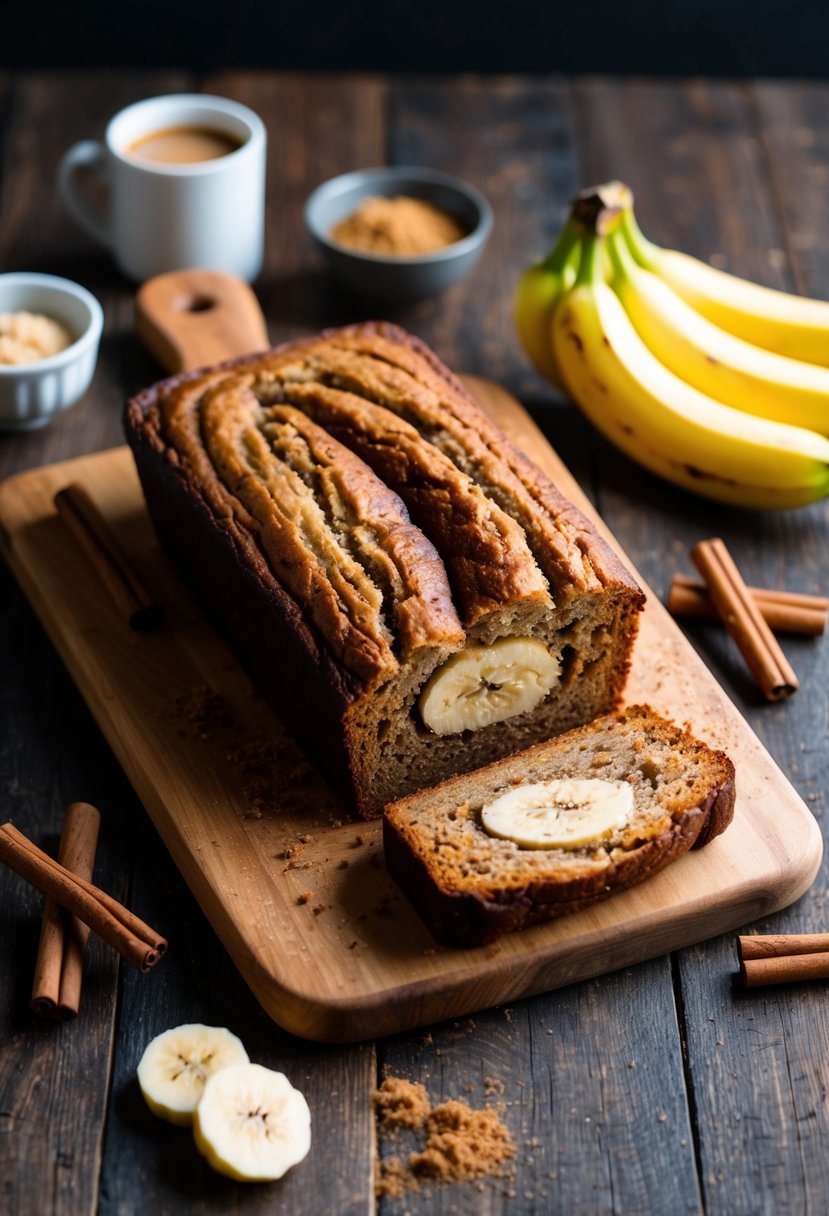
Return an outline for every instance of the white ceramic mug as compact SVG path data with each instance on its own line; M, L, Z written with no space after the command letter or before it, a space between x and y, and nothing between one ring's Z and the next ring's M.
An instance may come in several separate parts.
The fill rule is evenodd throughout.
M250 281L259 273L263 262L266 149L266 130L260 118L250 109L229 99L199 94L158 96L132 105L119 112L107 125L103 143L87 140L71 146L60 162L58 180L60 194L74 218L93 236L111 248L121 270L138 282L171 270L196 267L225 271ZM221 157L193 163L171 163L144 159L128 151L143 136L175 127L201 127L225 133L241 146ZM107 208L98 210L79 188L75 173L83 166L100 176L110 186Z

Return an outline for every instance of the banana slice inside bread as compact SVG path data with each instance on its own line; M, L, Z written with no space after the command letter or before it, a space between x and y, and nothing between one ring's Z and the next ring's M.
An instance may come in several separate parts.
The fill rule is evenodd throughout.
M634 581L592 526L489 420L462 386L423 344L396 327L378 323L344 328L219 367L166 380L130 401L125 425L157 533L272 705L311 755L364 816L380 815L384 803L584 722L614 706L624 686L643 596Z
M712 749L644 706L635 706L604 717L523 752L389 805L384 812L384 841L387 869L403 888L439 943L456 946L476 946L492 941L504 932L576 911L646 879L689 850L706 844L728 826L733 814L735 791L733 764L723 752ZM529 813L547 812L533 823Z

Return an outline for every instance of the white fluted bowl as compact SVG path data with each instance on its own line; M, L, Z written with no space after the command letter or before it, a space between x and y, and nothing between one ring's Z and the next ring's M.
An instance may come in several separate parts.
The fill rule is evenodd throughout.
M103 310L95 297L80 285L64 278L43 274L23 272L0 274L0 313L24 311L48 316L63 325L74 340L64 351L35 362L12 366L0 365L0 429L8 431L25 431L45 426L59 413L75 404L87 390L94 374L103 323Z

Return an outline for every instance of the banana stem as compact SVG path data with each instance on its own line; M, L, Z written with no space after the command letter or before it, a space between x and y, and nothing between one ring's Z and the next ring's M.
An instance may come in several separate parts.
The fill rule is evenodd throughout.
M594 232L586 232L581 239L582 248L580 264L574 285L574 289L582 286L594 284L598 280L603 279L602 253L604 241L603 237Z
M612 272L611 276L612 280L620 281L627 281L634 278L639 267L630 250L621 232L617 230L608 237L605 242L610 262Z
M618 226L625 239L626 243L637 263L645 269L656 272L659 252L659 247L655 245L646 238L639 227L632 205L621 213Z
M568 220L558 237L553 247L549 252L538 264L538 268L546 271L558 273L562 272L569 262L580 239L580 233L572 222Z

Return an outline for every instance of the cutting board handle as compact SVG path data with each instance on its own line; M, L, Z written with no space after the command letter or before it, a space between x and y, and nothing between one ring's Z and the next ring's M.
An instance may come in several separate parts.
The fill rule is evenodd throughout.
M185 269L156 276L143 284L136 296L136 329L138 336L168 371L173 373L211 365L228 359L263 350L270 345L264 316L254 292L240 279L222 272L198 269Z

